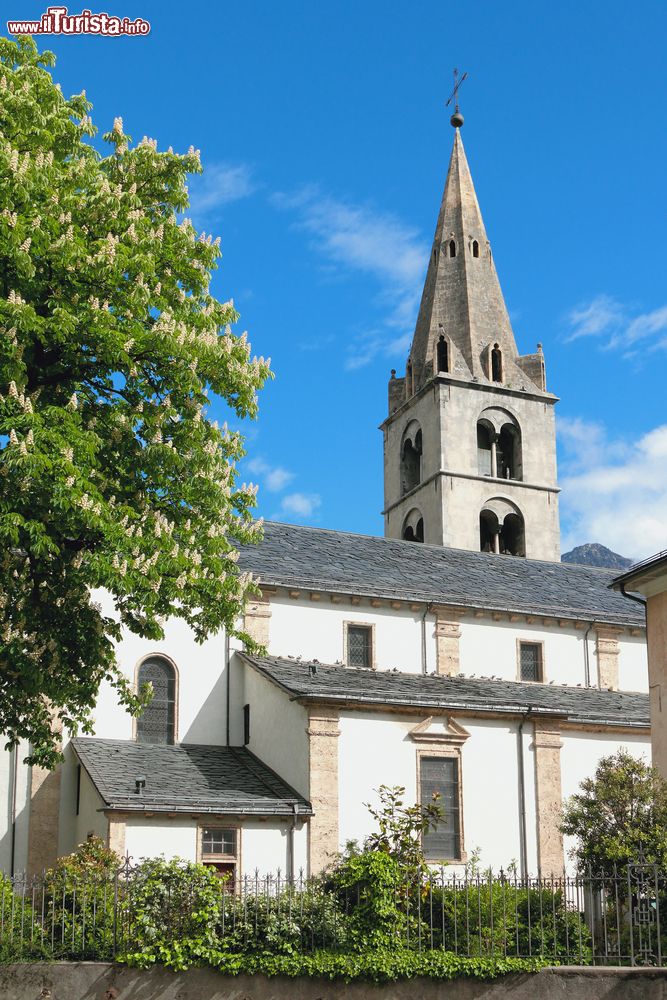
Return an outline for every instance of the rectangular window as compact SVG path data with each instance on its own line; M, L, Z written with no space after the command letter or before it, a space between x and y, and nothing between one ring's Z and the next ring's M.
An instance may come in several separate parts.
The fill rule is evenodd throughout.
M460 803L460 757L429 757L423 756L420 760L420 801L423 806L432 802L434 794L438 794L438 803L443 813L436 826L423 835L423 850L426 861L436 861L457 860L462 857Z
M201 860L204 865L212 869L222 877L226 877L225 888L233 892L235 888L238 839L237 830L232 828L212 827L206 827L201 830Z
M243 745L246 746L250 743L250 704L245 704L243 708L243 722L244 732Z
M372 667L372 626L357 625L347 624L347 665L351 667L368 669Z
M523 681L539 682L543 680L542 647L541 643L519 642L519 656L520 678Z
M204 828L202 832L202 856L213 855L217 855L236 856L236 830L224 828Z

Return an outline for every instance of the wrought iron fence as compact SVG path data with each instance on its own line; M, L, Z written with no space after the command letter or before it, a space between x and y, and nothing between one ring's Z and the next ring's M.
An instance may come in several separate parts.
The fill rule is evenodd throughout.
M237 952L331 949L348 950L365 927L372 931L374 886L363 882L342 890L333 876L285 878L281 874L244 876L233 882L193 876L159 882L128 860L117 872L81 877L66 873L0 879L0 960L29 958L110 960L142 949L148 941L178 941L205 928L224 951ZM415 950L443 949L467 957L540 957L554 964L639 965L662 966L667 952L667 871L641 861L610 872L527 879L503 872L455 875L445 868L404 878L392 886L391 933L396 944Z

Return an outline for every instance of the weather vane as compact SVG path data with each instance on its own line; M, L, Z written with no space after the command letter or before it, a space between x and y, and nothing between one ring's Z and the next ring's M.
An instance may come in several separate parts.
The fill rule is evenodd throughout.
M463 115L460 113L458 101L458 93L461 86L466 79L468 74L465 71L459 80L458 68L454 68L453 74L454 80L454 85L452 93L446 103L446 107L449 107L454 100L455 109L450 121L451 125L456 128L460 128L463 124L464 120Z

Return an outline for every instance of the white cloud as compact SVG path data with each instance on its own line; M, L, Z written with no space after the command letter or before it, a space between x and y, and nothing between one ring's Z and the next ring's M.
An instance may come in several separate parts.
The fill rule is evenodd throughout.
M588 303L579 305L567 315L566 322L570 330L566 340L571 341L584 337L597 337L604 340L604 345L609 348L614 347L628 348L641 341L654 337L654 342L651 346L655 349L667 349L667 306L662 306L651 311L634 315L630 309L612 297L604 294L595 297ZM665 333L664 337L656 336Z
M567 322L571 329L568 340L574 340L586 336L598 336L611 333L619 328L624 319L625 312L621 304L608 295L598 295L586 304L582 304L570 311L567 317Z
M564 455L560 480L562 489L563 551L585 542L599 542L629 558L641 558L667 548L667 424L659 426L634 441L610 440L601 425L578 420L561 420L559 424L559 435Z
M298 225L313 237L312 246L334 269L360 272L372 277L377 283L377 300L385 313L379 329L365 332L351 347L346 367L351 370L361 368L380 355L403 359L409 346L421 290L428 249L420 234L392 214L325 195L316 186L308 186L291 195L279 194L272 196L274 206L296 212Z
M317 494L307 494L299 492L286 495L282 500L281 505L281 511L283 514L294 515L300 517L310 517L321 505L321 497Z
M261 477L264 485L269 492L279 492L285 488L295 477L294 473L282 467L269 465L266 461L261 458L254 458L247 463L247 467L250 472Z
M247 197L255 191L256 187L252 179L252 170L244 164L217 163L205 166L203 175L190 180L190 209L193 215L201 216L206 213L213 215L224 205Z

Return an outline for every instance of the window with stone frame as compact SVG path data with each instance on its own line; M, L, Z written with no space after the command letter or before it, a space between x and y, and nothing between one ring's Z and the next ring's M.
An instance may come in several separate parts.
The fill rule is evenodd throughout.
M353 624L349 622L346 626L346 658L347 666L360 669L371 669L373 665L373 629L371 625Z
M137 683L139 690L147 683L151 684L153 691L152 699L137 719L136 726L136 738L138 742L158 744L174 744L176 731L176 672L172 663L163 656L154 656L146 659L140 665L137 676Z
M200 834L200 852L202 864L214 870L217 874L226 879L226 887L233 891L237 876L238 852L239 831L234 827L212 826L201 827Z
M420 803L425 806L433 802L435 795L443 814L436 825L422 835L422 846L425 859L432 862L457 861L463 857L461 810L461 774L459 753L449 756L432 756L422 755L419 760L420 794Z
M543 643L519 641L518 645L519 661L519 676L521 681L530 682L542 682L544 678L543 665Z

